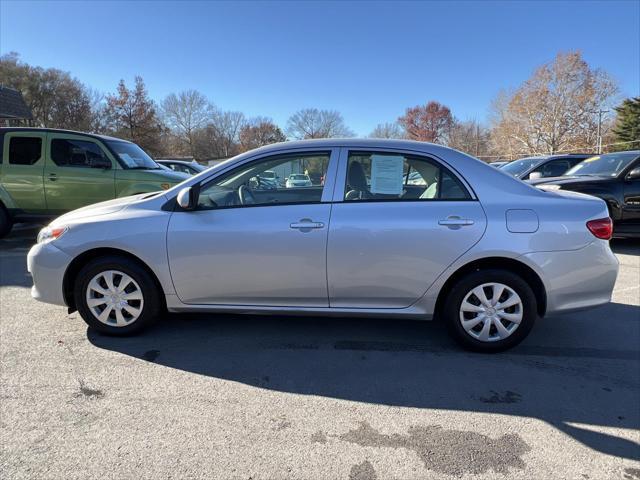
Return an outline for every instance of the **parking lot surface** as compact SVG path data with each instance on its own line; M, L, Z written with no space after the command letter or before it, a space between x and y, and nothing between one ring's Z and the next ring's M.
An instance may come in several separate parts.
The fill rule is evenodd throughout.
M109 338L89 331L77 313L31 300L25 258L37 229L21 227L0 243L1 478L73 479L86 478L390 479L513 478L640 479L640 244L620 241L612 243L622 265L611 304L597 309L541 319L523 345L503 354L489 355L466 353L451 342L438 322L215 315L170 315L155 328L133 338Z

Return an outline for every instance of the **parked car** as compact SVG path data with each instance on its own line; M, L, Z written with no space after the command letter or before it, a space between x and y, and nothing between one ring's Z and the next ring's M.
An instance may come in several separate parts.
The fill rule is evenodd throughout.
M309 187L313 185L308 175L304 174L290 174L286 181L286 188L303 187Z
M164 171L138 146L134 143L110 137L65 130L34 128L0 128L0 237L7 235L15 222L38 222L87 205L119 197L168 189L186 179L186 175Z
M27 258L34 285L31 295L38 300L77 309L90 328L112 335L129 335L151 325L165 309L171 312L207 312L270 313L428 319L441 316L455 339L468 348L491 352L514 346L527 336L537 317L609 303L619 264L608 246L612 227L605 202L598 198L567 192L542 192L474 158L442 146L405 140L327 139L276 144L243 153L220 167L204 172L167 191L102 203L61 216L41 231ZM323 160L325 184L298 189L251 190L249 180L267 170L302 166L310 158ZM405 185L404 171L417 171L424 180L423 185Z
M495 162L491 162L488 164L496 168L500 168L505 165L509 163L508 161L493 161Z
M513 161L501 166L500 170L508 173L519 179L524 180L559 176L563 174L571 168L593 154L572 154L570 155L555 155L547 156L529 157Z
M195 161L189 161L169 159L159 159L155 161L160 165L167 167L172 170L177 172L184 173L191 175L195 175L205 170L207 167L204 166Z
M578 164L560 177L532 180L531 183L541 189L548 191L571 191L589 194L604 199L609 209L609 214L614 223L613 236L618 237L631 237L640 238L640 150L620 152L591 157Z

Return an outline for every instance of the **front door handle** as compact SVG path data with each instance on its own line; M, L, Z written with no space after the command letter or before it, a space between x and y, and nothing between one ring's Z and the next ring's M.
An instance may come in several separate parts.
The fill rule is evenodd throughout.
M297 222L291 223L290 226L291 229L297 229L304 232L309 231L313 229L320 229L324 228L324 223L320 222L315 222L308 218L304 218Z
M465 219L458 216L450 216L445 219L438 220L438 225L449 226L464 226L473 225L474 221L470 219Z
M56 181L57 179L57 174L53 173L49 173L49 180L52 181Z

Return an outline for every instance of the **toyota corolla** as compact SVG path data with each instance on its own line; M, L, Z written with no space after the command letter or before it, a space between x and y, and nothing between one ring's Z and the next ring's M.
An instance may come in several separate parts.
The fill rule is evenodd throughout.
M197 175L170 190L101 203L64 214L42 230L27 259L34 283L31 295L38 300L77 309L90 328L112 335L129 335L149 326L164 312L221 312L429 319L441 318L462 346L481 351L499 351L515 345L526 337L538 317L601 305L609 302L619 266L608 245L613 227L603 200L572 192L538 190L474 158L442 146L401 140L342 140L328 139L276 144L254 150ZM264 188L255 180L269 170L283 177L295 171L308 171L311 178L325 178L312 186Z

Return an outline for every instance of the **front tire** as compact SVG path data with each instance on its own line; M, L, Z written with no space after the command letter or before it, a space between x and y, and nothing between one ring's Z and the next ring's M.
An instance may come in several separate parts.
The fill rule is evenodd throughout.
M467 349L482 352L499 352L513 347L521 342L530 332L537 317L537 304L535 295L529 284L519 276L508 271L495 269L474 272L459 280L452 288L447 297L443 310L445 320L450 333L457 342Z
M82 268L76 278L74 293L76 308L89 327L108 335L123 336L135 334L155 323L163 310L162 293L151 275L138 263L126 257L114 256L95 258Z

